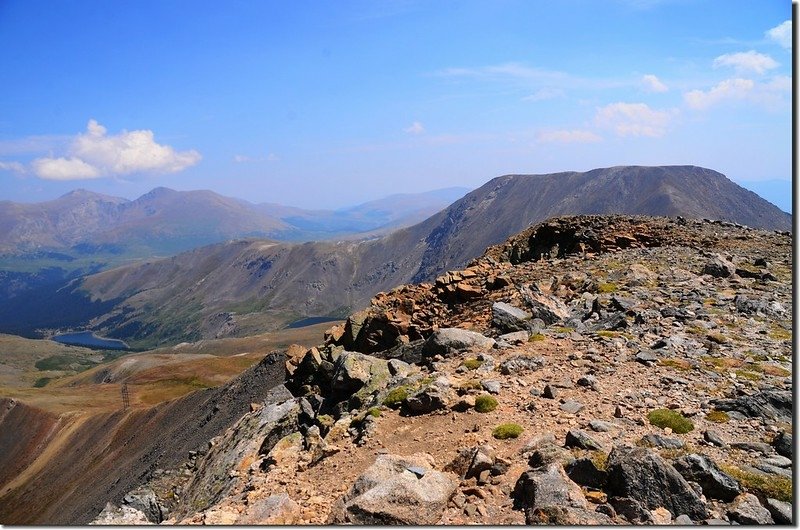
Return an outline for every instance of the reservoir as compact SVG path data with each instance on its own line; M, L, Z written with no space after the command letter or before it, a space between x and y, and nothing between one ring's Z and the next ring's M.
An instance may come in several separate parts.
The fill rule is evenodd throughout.
M93 332L89 331L82 331L84 332L67 333L54 336L51 339L62 344L81 346L92 348L104 349L125 350L130 348L123 340L103 338L95 336Z

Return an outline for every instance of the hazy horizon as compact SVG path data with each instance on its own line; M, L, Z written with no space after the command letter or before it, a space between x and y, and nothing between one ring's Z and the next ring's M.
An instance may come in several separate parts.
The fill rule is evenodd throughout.
M0 88L0 199L39 203L78 188L126 198L137 197L160 185L180 190L210 189L223 195L308 208L336 209L390 195L457 186L473 189L502 174L542 174L623 165L697 165L718 171L751 190L777 180L776 200L791 195L791 4L785 1L731 2L662 0L450 2L398 1L322 3L145 1L134 3L81 2L72 4L12 0L0 4L0 61L6 81Z

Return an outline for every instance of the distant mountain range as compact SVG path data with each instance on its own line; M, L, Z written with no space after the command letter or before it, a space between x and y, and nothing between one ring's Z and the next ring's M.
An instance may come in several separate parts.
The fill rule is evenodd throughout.
M185 340L247 334L279 327L304 316L343 316L365 305L374 294L404 283L428 281L447 270L459 268L491 246L535 223L554 216L611 213L722 219L764 229L791 230L791 216L712 170L690 166L647 167L631 166L544 175L508 175L494 179L420 223L368 241L315 242L291 244L257 240L245 240L212 245L171 257L113 269L79 279L54 293L43 293L0 308L0 322L36 322L36 327L76 325L91 318L91 327L104 335L121 339L142 347ZM56 311L63 306L71 311Z
M448 188L425 193L396 195L341 210L306 210L275 204L252 204L242 200L222 196L210 191L177 191L166 188L157 188L133 201L82 190L73 191L53 201L30 204L0 201L0 254L15 255L37 253L55 255L63 253L62 261L82 255L106 253L138 257L172 254L200 246L236 238L251 237L298 241L364 234L369 236L416 223L438 211L469 191L465 188Z

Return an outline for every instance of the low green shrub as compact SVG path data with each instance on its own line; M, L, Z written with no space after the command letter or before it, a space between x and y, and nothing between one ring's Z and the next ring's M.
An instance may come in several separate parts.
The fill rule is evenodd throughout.
M506 423L498 426L492 431L492 436L497 439L511 439L516 438L524 431L523 427L515 423Z
M475 400L475 411L482 413L486 413L491 412L496 409L498 405L498 401L493 397L487 394L479 395Z
M651 424L663 428L670 427L675 434L684 434L693 430L694 426L690 420L678 412L668 409L657 409L652 411L648 415L648 419Z

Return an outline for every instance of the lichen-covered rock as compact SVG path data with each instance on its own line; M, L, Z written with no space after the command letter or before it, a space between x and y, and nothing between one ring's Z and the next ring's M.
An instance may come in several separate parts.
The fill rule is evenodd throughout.
M335 503L328 521L329 524L385 525L392 524L430 525L437 523L441 518L451 497L455 493L458 483L454 475L435 471L431 455L419 454L406 457L391 455L380 455L372 466L361 475L346 494Z
M126 525L135 526L153 524L143 512L130 506L124 505L120 506L116 506L111 503L107 503L103 510L97 516L93 521L88 524L93 525Z

